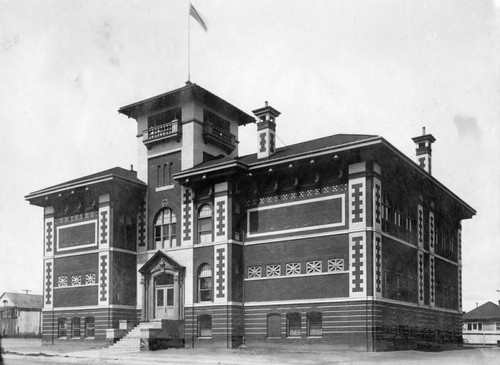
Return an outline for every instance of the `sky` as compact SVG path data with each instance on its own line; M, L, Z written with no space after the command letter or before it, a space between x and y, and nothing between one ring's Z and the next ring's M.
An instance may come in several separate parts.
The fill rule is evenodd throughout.
M265 101L283 113L277 120L278 147L338 133L379 134L411 158L416 154L412 138L420 134L423 125L437 140L433 147L433 175L477 211L475 218L463 221L463 308L467 311L484 302L500 300L500 129L500 41L499 20L500 1L430 0L411 1L309 0L191 0L209 27L207 33L192 19L191 24L191 80L247 112L263 106ZM42 293L43 210L26 202L23 197L33 191L108 168L137 166L136 121L117 113L117 108L185 85L188 72L188 2L184 0L131 1L61 0L0 0L0 126L4 132L0 136L0 202L0 291ZM239 128L240 156L256 151L256 125Z

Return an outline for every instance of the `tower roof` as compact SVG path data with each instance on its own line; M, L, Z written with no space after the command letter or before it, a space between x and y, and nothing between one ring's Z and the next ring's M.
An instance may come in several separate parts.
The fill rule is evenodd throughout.
M196 84L188 82L185 86L129 105L120 108L118 112L126 115L135 119L139 116L145 114L149 114L157 110L168 108L170 106L176 105L184 101L193 100L199 100L216 110L220 110L232 116L237 120L239 125L244 125L255 122L254 118L228 102Z

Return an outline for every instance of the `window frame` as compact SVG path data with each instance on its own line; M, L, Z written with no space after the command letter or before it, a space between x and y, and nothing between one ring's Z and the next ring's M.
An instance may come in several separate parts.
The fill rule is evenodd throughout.
M79 339L81 336L81 318L79 317L72 317L71 320L71 338L74 339Z
M204 313L199 315L198 316L197 320L198 324L198 338L212 338L213 332L213 324L212 315ZM205 333L202 331L206 331ZM209 324L209 326L206 325Z
M301 336L301 313L299 312L290 312L286 314L286 334L288 338L300 338Z
M322 323L323 325L322 317L322 313L318 311L312 311L307 313L307 336L310 337L322 337L323 332L322 331ZM313 323L316 327L318 324L319 322L319 329L317 328L311 328ZM315 334L310 333L313 332L310 330L314 330L319 332ZM313 320L319 320L317 323L314 323Z
M171 208L165 207L160 210L156 215L154 220L153 229L153 235L154 249L165 249L172 248L180 246L180 240L177 239L177 221L175 212ZM168 221L165 221L165 212L168 212Z
M199 266L197 275L198 291L198 303L205 302L214 302L214 295L213 270L211 265L207 263L204 263ZM202 299L205 297L205 293L208 293L208 299ZM210 275L207 275L209 269L210 271ZM204 282L207 284L205 288Z
M281 329L281 314L279 313L268 313L266 319L266 337L271 339L274 338L281 338L282 334ZM272 336L269 334L276 334L273 332L276 332L277 336ZM275 319L272 321L271 323L271 319ZM272 327L275 326L277 327Z
M57 329L57 338L62 339L68 338L67 337L67 318L65 317L59 317L57 323L58 324Z
M209 203L204 203L199 206L198 211L197 227L198 235L198 243L200 244L213 242L214 225L213 220L213 206ZM207 206L210 210L210 215L206 215L207 213L203 213L202 210ZM204 227L204 224L207 224L208 228ZM206 212L209 210L204 210Z

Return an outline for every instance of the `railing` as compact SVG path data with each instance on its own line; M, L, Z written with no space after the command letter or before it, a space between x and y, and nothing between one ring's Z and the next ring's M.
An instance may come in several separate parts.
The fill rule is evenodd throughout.
M172 121L158 126L151 127L144 131L143 138L143 142L146 144L165 138L178 136L180 131L179 128L179 123L177 119Z
M236 146L237 142L236 140L236 136L220 129L215 126L211 123L204 122L203 127L203 134L205 138L211 141L225 149L229 150L229 151L233 150Z

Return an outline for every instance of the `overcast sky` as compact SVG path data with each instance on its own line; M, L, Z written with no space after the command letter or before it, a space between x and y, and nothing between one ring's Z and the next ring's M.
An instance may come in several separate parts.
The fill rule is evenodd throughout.
M499 145L500 37L498 26L500 1L352 1L192 0L208 24L208 33L191 21L191 80L249 113L268 102L283 113L277 120L277 134L284 143L290 144L337 133L379 134L412 158L416 152L411 138L420 134L422 125L437 138L433 151L433 175L479 212L474 218L463 222L463 299L465 311L475 307L475 302L498 301L500 285L500 149ZM119 107L183 86L187 78L187 38L188 4L186 0L128 1L71 1L0 0L0 120L3 131L0 138L1 195L0 226L0 292L28 289L42 294L42 273L43 211L23 200L32 191L115 166L137 165L135 121L117 113ZM255 124L240 128L240 155L256 152Z

